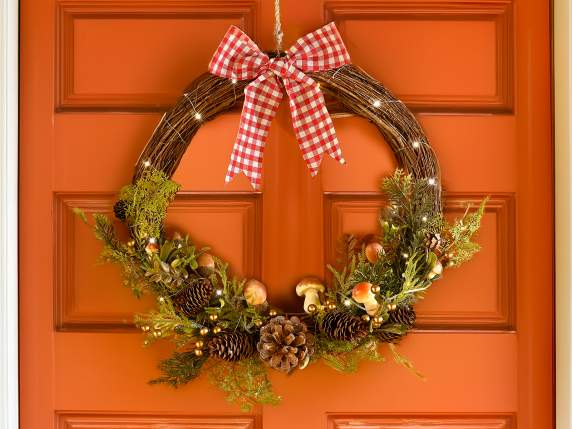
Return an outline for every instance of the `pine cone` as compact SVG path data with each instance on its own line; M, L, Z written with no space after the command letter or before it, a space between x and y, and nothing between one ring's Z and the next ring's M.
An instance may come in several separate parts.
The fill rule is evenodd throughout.
M416 319L416 314L412 307L406 306L400 306L395 310L391 312L388 319L388 323L396 324L400 324L410 328L412 327Z
M124 200L119 200L114 204L113 209L116 218L123 222L126 220L126 216L127 204Z
M438 252L441 250L442 239L439 233L428 233L426 237L426 245L429 251Z
M289 318L282 316L278 316L273 318L265 325L260 330L260 339L257 345L257 349L261 359L273 368L286 373L291 373L296 367L304 367L308 359L314 352L315 339L313 334L309 332L307 326L299 318L294 316Z
M359 340L366 336L368 332L362 320L348 312L342 311L334 311L327 313L322 322L321 327L322 331L331 338L338 340L349 341Z
M412 327L416 319L415 311L411 307L407 306L402 306L391 312L387 321L385 325L402 325L409 329ZM376 336L383 342L388 342L392 343L398 341L407 334L400 334L396 332L392 332L380 330L381 331L376 331Z
M251 336L243 332L222 332L211 339L208 345L210 356L218 358L225 361L234 362L248 358L254 354L254 348Z
M191 284L180 292L174 297L173 302L176 308L187 317L192 317L200 312L208 305L213 293L214 289L211 283L208 279L202 279L199 281Z

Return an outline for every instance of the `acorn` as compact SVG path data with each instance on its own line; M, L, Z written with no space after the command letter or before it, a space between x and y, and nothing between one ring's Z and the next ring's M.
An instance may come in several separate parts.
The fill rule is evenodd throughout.
M202 275L208 276L215 268L215 259L211 254L207 253L203 253L197 258L198 270Z
M380 253L381 255L384 251L384 250L382 246L379 242L370 242L365 248L365 255L367 259L370 263L376 263L379 259Z
M265 285L261 282L255 279L251 279L246 282L243 292L243 295L249 305L260 305L265 303L267 298L267 291Z

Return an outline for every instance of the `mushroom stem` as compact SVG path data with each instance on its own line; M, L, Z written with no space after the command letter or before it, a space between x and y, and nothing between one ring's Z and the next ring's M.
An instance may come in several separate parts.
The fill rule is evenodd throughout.
M376 297L372 297L371 299L363 303L364 306L367 313L371 316L376 314L380 306L380 305L375 298Z
M308 313L308 307L313 304L317 306L320 305L319 295L317 290L315 289L309 289L305 291L305 297L303 306L304 310L304 311Z

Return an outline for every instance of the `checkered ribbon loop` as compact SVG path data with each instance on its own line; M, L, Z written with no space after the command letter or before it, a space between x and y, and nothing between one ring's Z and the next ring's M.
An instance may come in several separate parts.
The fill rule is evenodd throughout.
M326 108L324 97L318 85L305 72L324 71L340 67L349 63L350 59L339 33L334 23L331 23L301 38L286 52L286 56L271 59L244 33L234 25L228 30L209 64L209 70L212 74L234 80L253 80L245 89L245 96L237 138L233 150L225 181L229 183L237 173L244 172L255 189L260 189L263 153L270 126L283 96L281 81L288 96L294 130L300 149L312 176L317 174L324 152L341 163L345 163L332 121Z

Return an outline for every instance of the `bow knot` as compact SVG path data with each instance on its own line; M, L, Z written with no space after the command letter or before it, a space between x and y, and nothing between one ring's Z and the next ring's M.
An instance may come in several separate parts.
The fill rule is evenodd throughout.
M271 122L275 115L284 93L279 82L280 79L288 96L294 131L304 158L312 176L317 174L324 152L340 162L344 163L332 121L327 111L324 98L318 86L305 72L324 71L340 67L350 62L349 56L334 24L331 23L299 39L287 52L285 56L270 58L244 33L233 25L227 32L209 64L209 71L213 74L235 80L254 80L244 88L245 98L238 133L225 180L229 182L238 173L242 171L250 180L255 189L260 188L263 152Z

